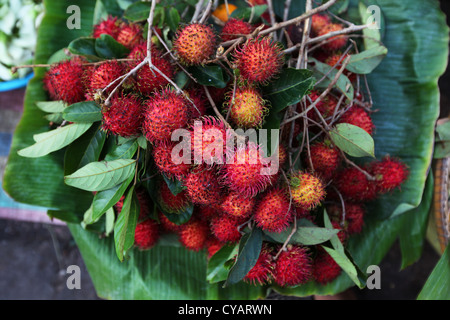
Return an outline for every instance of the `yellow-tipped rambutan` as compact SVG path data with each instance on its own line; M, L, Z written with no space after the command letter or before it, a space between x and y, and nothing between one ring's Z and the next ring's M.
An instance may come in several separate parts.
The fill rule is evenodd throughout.
M196 23L194 23L179 29L173 43L173 48L181 63L185 65L200 65L210 58L215 53L217 42L217 37L212 27L207 25Z
M290 183L290 189L293 201L296 206L306 209L312 209L318 206L324 199L326 194L324 185L320 178L310 173L306 172L299 171L291 176Z

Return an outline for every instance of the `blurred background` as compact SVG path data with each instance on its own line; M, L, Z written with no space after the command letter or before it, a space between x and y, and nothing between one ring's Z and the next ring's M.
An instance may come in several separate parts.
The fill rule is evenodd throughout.
M17 203L11 199L0 188L0 263L0 300L15 299L75 299L92 300L98 298L79 251L67 227L62 222L49 220L44 209ZM13 75L10 71L11 66L29 64L32 59L32 51L35 45L36 31L43 13L42 1L22 0L0 0L0 182L7 161L13 133L22 113L25 90L24 85L32 75L31 69L21 69L20 73ZM399 247L396 243L381 264L381 290L351 289L345 297L363 300L387 299L392 300L410 300L416 298L439 258L435 250L426 242L421 260L400 272L401 256ZM450 69L440 80L441 96L441 117L447 117L450 113L449 95L450 91ZM69 290L65 284L69 275L66 272L68 265L78 265L81 269L81 290ZM450 17L450 1L441 0L441 5L444 12ZM275 294L271 294L268 299L291 299Z

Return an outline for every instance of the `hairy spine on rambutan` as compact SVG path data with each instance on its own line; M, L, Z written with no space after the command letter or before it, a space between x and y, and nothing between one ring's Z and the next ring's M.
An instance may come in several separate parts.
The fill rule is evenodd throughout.
M144 40L142 34L143 30L142 30L141 26L138 25L133 23L123 23L120 25L120 29L117 35L117 42L118 42L130 50Z
M266 241L262 246L260 254L256 263L253 267L247 274L242 281L256 285L258 284L261 285L269 284L271 282L273 275L273 269L274 265L272 261L273 259L273 249Z
M157 193L158 199L162 210L166 213L176 214L180 213L187 208L190 204L185 189L176 195L174 195L170 189L165 181L161 181L160 186Z
M206 168L202 166L199 166L194 169L188 174L184 180L184 185L187 189L186 190L189 197L194 204L203 205L215 205L220 203L222 199L222 189L218 181L218 176L215 170Z
M88 93L93 100L97 100L98 94L102 95L103 90L117 79L122 76L124 72L124 68L122 64L115 60L102 63L98 66L92 71L91 76L89 83ZM105 91L106 95L111 92L113 88L111 86ZM130 84L130 82L125 82L126 86Z
M73 59L64 61L52 66L43 78L44 89L48 92L51 100L61 100L70 105L84 100L85 92L84 77L85 69L83 66L83 61L77 57Z
M210 222L210 227L211 231L216 238L220 241L224 243L229 243L227 242L235 243L239 241L241 237L241 233L239 231L239 226L245 222L245 219L239 218L223 213L212 218Z
M267 83L279 74L284 62L284 58L281 47L278 43L273 42L271 38L267 37L257 37L259 38L249 40L240 48L236 49L234 54L235 62L240 72L242 79L250 83Z
M341 118L339 119L339 123L346 123L354 125L363 129L369 134L372 135L375 127L371 118L369 114L362 108L357 106L353 106L343 114Z
M208 259L209 259L222 248L225 244L220 241L215 237L210 235L206 241L205 245L207 249L208 255Z
M324 199L326 194L324 185L320 178L310 173L306 172L299 171L292 175L290 182L290 191L293 201L295 205L305 209L312 209L318 206Z
M378 193L384 194L398 188L407 180L409 173L407 166L403 162L398 159L392 158L388 156L380 161L375 161L369 165L368 170L375 178L375 182L376 188Z
M150 218L145 220L137 223L135 230L135 237L134 235L135 243L134 243L139 249L146 250L152 248L157 242L159 238L159 230L158 223Z
M335 51L341 49L346 45L348 40L348 36L344 35L337 35L339 36L330 37L322 46L323 49L330 51ZM335 32L343 30L343 26L341 24L331 23L327 25L326 25L322 28L318 34L318 36L323 36L333 32Z
M179 159L173 159L172 156L174 152L174 148L177 147L175 143L169 140L165 140L156 144L153 149L153 157L156 165L161 172L165 174L168 178L172 178L181 179L187 175L190 171L191 165L184 161L178 162Z
M370 201L375 199L377 195L376 186L375 182L368 179L368 178L362 171L357 168L351 167L352 168L347 168L337 173L334 179L333 183L339 191L344 198L352 201L357 202Z
M241 36L243 36L249 34L253 32L254 28L251 24L240 19L230 18L225 24L223 28L221 33L221 37L223 41L227 41L235 39Z
M158 217L160 224L162 230L166 232L173 233L177 233L180 231L181 227L181 226L169 220L165 214L160 211L158 211Z
M349 235L358 234L362 231L364 224L365 208L361 204L346 202L344 203L345 213L344 217L344 211L342 205L331 205L327 208L327 212L332 220L335 221L340 222L344 221L345 230Z
M238 193L230 192L224 199L220 206L221 211L233 216L244 218L248 218L252 213L254 208L255 200L254 198L250 198L244 197Z
M257 226L263 230L270 232L274 232L279 233L285 230L293 219L293 212L290 207L290 202L284 189L275 188L264 193L258 203L257 203L253 217Z
M341 268L329 254L321 247L317 247L318 249L315 257L313 263L312 273L315 280L317 283L324 285L334 280L341 274L342 270Z
M276 261L274 271L274 279L275 283L282 287L290 286L291 287L306 283L312 278L312 262L310 250L306 247L288 244L286 250L282 250Z
M103 129L110 133L124 137L131 137L141 135L141 126L143 119L143 106L140 98L133 94L125 95L121 93L112 97L109 105L102 108L103 120Z
M106 19L101 21L93 27L93 37L95 38L99 38L101 34L107 34L111 36L115 39L117 39L117 36L120 30L120 27L121 21L116 17L109 15Z
M145 105L146 109L144 113L143 132L148 141L155 143L164 140L170 139L173 132L177 129L185 128L189 120L190 116L188 101L183 96L168 88L159 91L155 91L150 99L146 101Z
M224 105L225 112L230 112L230 118L237 127L248 129L249 128L260 128L266 115L268 112L267 104L259 90L254 87L247 86L245 87L238 87L230 92L226 96L226 101Z
M230 189L247 197L253 197L267 188L271 182L271 175L267 174L269 173L265 164L262 160L263 156L261 148L255 143L250 142L246 145L241 145L236 149L233 157L229 158L222 168L223 181Z
M327 16L323 14L316 14L311 17L311 29L313 33L317 35L318 34L327 26L331 23L331 19Z
M336 172L341 160L341 155L339 150L333 146L328 142L321 142L313 144L310 148L310 157L311 161L305 161L310 168L310 170L314 170L323 180L329 180ZM311 169L311 162L313 167Z
M199 65L210 58L215 53L217 42L217 37L212 27L207 25L197 23L193 23L179 29L175 37L173 44L173 48L181 63L187 65Z
M210 231L208 225L204 222L200 220L195 219L191 219L186 223L180 226L179 239L183 246L188 249L194 251L198 251L204 248Z

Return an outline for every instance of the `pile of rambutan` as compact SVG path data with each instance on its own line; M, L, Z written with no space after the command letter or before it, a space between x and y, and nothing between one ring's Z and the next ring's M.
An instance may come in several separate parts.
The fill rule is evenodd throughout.
M355 162L344 147L328 133L338 125L347 124L369 140L376 134L370 102L360 88L360 75L342 69L342 74L357 90L353 99L349 99L335 86L327 89L315 85L315 81L301 93L285 74L301 57L293 53L295 48L306 48L295 28L288 28L281 39L267 11L251 20L232 16L222 25L209 25L207 12L195 21L185 20L176 30L159 22L159 28L149 28L145 21L131 21L111 16L94 25L90 38L94 41L108 40L127 54L112 58L94 59L90 56L72 54L67 59L50 66L43 80L44 87L50 100L61 101L70 108L89 105L89 112L98 114L99 136L104 135L103 142L87 132L83 143L92 150L77 158L103 164L107 169L91 173L102 177L93 200L93 211L98 217L113 207L116 221L125 221L136 230L123 230L124 224L114 232L114 236L134 237L134 246L145 251L157 245L160 238L176 234L177 243L188 250L204 252L207 259L215 259L217 252L227 247L237 247L243 237L258 230L262 235L255 246L261 249L240 280L256 285L276 285L282 287L294 287L312 281L325 285L343 273L340 266L326 251L331 239L338 240L345 246L353 235L363 233L368 205L380 195L399 190L408 177L408 167L398 158L386 155L379 160ZM310 38L325 38L308 47L311 58L338 71L356 50L342 24L331 15L320 13L311 17ZM272 128L275 120L279 143L273 148L241 133ZM302 228L315 228L327 236L315 243L299 240ZM224 262L224 269L239 263L242 252ZM119 252L130 250L129 240L115 243ZM75 124L76 120L51 123L53 129ZM84 117L80 122L90 122L81 108L77 111ZM314 64L305 62L304 69L314 69ZM81 167L67 177L88 169ZM280 108L283 99L290 101ZM94 210L103 204L101 213ZM324 225L328 218L332 227ZM74 185L92 191L86 186Z

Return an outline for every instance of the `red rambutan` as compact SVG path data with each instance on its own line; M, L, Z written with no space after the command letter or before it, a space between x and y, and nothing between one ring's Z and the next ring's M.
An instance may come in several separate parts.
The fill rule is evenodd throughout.
M211 206L206 205L206 206L201 205L196 207L195 215L200 219L204 221L209 221L215 216L219 214L218 211L218 210L215 205L209 205Z
M159 211L158 214L159 221L161 226L162 230L171 233L177 233L180 231L181 227L181 226L176 224L168 219L163 213Z
M364 223L365 210L363 206L359 204L346 202L345 205L345 230L349 235L361 233ZM327 211L333 221L341 222L343 218L343 211L341 205L332 205L327 208Z
M234 54L235 61L242 78L250 83L267 83L277 75L281 70L284 59L280 45L274 42L268 37L257 37L259 38L249 40L241 48L237 48Z
M314 34L319 34L324 28L330 24L331 24L331 20L330 17L322 14L316 14L311 17L311 29Z
M374 200L377 196L376 187L374 181L370 181L366 175L362 172L356 168L352 167L351 168L347 168L337 173L334 182L335 185L344 198L357 202Z
M61 100L70 105L84 100L85 88L83 80L85 71L81 59L75 58L74 59L61 62L51 67L45 75L43 80L44 88L48 93L51 100Z
M355 106L354 106L349 109L349 110L345 112L339 120L339 123L346 123L354 125L363 129L369 134L372 135L374 129L374 125L370 116L363 108Z
M93 29L93 37L95 38L99 38L101 34L107 34L111 36L115 39L117 39L117 35L119 34L121 21L116 17L108 16L107 19L103 20L99 23L94 26Z
M88 94L95 100L99 90L103 90L105 88L111 83L118 78L124 73L124 66L117 61L113 60L114 61L108 61L103 63L98 66L92 71L89 83ZM110 88L105 92L111 92L112 88ZM125 86L130 83L125 82Z
M371 163L368 169L370 173L374 176L376 180L375 182L376 188L378 193L383 194L391 191L401 186L405 182L408 177L409 172L407 167L404 163L397 159L392 158L388 156L380 161L376 161Z
M173 45L174 50L180 60L180 62L186 65L199 65L211 57L215 52L217 42L217 38L211 26L196 23L194 23L179 29L174 40Z
M335 51L341 49L346 45L348 40L348 36L344 35L338 35L328 39L327 38L328 42L323 43L322 48L329 51ZM344 27L340 24L331 23L326 25L319 31L318 36L323 36L332 32L341 31Z
M211 231L216 238L220 241L224 243L230 242L235 243L239 241L241 237L241 233L239 232L238 227L246 221L241 218L239 218L226 214L222 213L222 214L217 215L211 219L210 223L210 227Z
M147 219L143 221L138 223L137 224L135 230L135 235L134 237L135 241L134 245L143 250L149 249L154 246L157 242L159 238L159 230L158 223L151 219Z
M141 135L141 126L143 119L143 107L140 99L136 96L131 94L127 95L120 94L112 97L109 106L104 106L102 111L103 117L103 129L110 133L124 137L131 137Z
M273 256L273 250L268 243L263 243L260 254L256 263L254 266L247 274L242 281L256 285L264 285L270 283L271 279L272 279L273 269L274 266L272 262Z
M162 181L159 188L157 193L160 206L165 213L169 213L176 214L181 212L188 207L190 203L184 190L176 195L175 196L164 181Z
M318 250L313 262L313 268L312 273L315 280L317 283L324 285L332 281L338 277L341 273L342 269L326 251L320 247L318 247Z
M214 236L210 236L206 241L205 245L207 249L208 253L208 258L210 258L225 245L215 237Z
M182 159L172 159L172 153L176 145L169 140L164 140L155 145L153 149L153 155L155 163L159 170L164 173L167 177L171 178L176 177L174 178L180 179L188 174L191 166L183 161L181 162L177 162Z
M199 117L204 116L207 114L207 110L209 106L209 103L204 91L203 88L199 87L192 87L188 89L187 88L186 92L189 96L189 98L193 101L196 108L196 110L192 105L193 111L192 109L192 113L195 117Z
M241 194L246 197L253 197L260 192L264 191L271 184L271 176L262 160L263 158L262 152L259 146L251 142L250 142L245 146L239 146L235 151L234 157L229 159L222 169L224 183L229 186L231 190Z
M230 18L226 23L223 28L221 33L221 37L223 41L227 41L235 39L241 36L249 34L253 32L254 28L251 24L240 19Z
M159 91L155 91L152 97L145 102L146 108L144 114L143 131L148 141L153 143L171 138L173 131L183 128L187 125L190 117L189 107L189 103L183 96L168 88Z
M286 248L286 250L281 252L276 261L274 271L274 277L275 283L282 287L290 286L291 287L306 283L312 278L312 263L309 249L306 247L289 244Z
M128 23L124 23L120 25L120 29L117 35L117 42L118 42L127 48L131 50L132 48L144 40L142 34L142 29L139 25L132 23L126 24Z
M313 144L310 148L311 160L313 167L314 171L324 180L328 180L333 176L337 169L340 163L341 159L340 153L338 149L325 142L322 142ZM310 166L310 162L306 161L307 165Z
M256 206L254 216L253 216L257 226L266 231L279 233L285 230L293 219L293 212L290 208L290 202L286 195L286 190L275 188L264 193Z
M204 222L200 220L195 219L191 219L186 223L180 226L179 236L179 240L183 246L190 250L194 251L198 251L204 248L210 231L208 225Z
M265 106L266 102L263 98L259 90L253 87L238 87L234 92L234 98L233 96L233 90L227 94L227 100L224 104L225 109L227 110L231 107L230 114L230 118L235 125L241 128L257 128L261 127L265 116L268 111L267 107Z
M192 203L202 205L211 205L220 204L222 197L222 191L218 181L218 177L214 169L208 169L204 167L200 166L194 169L188 174L184 180L184 184L187 189L187 193L192 202Z
M324 185L320 178L310 173L298 171L291 177L290 188L291 193L294 204L299 207L306 209L312 209L318 206L324 199L326 194Z
M249 198L241 196L240 193L230 192L224 199L220 206L221 211L233 216L247 218L251 215L253 210L255 201L254 198Z

